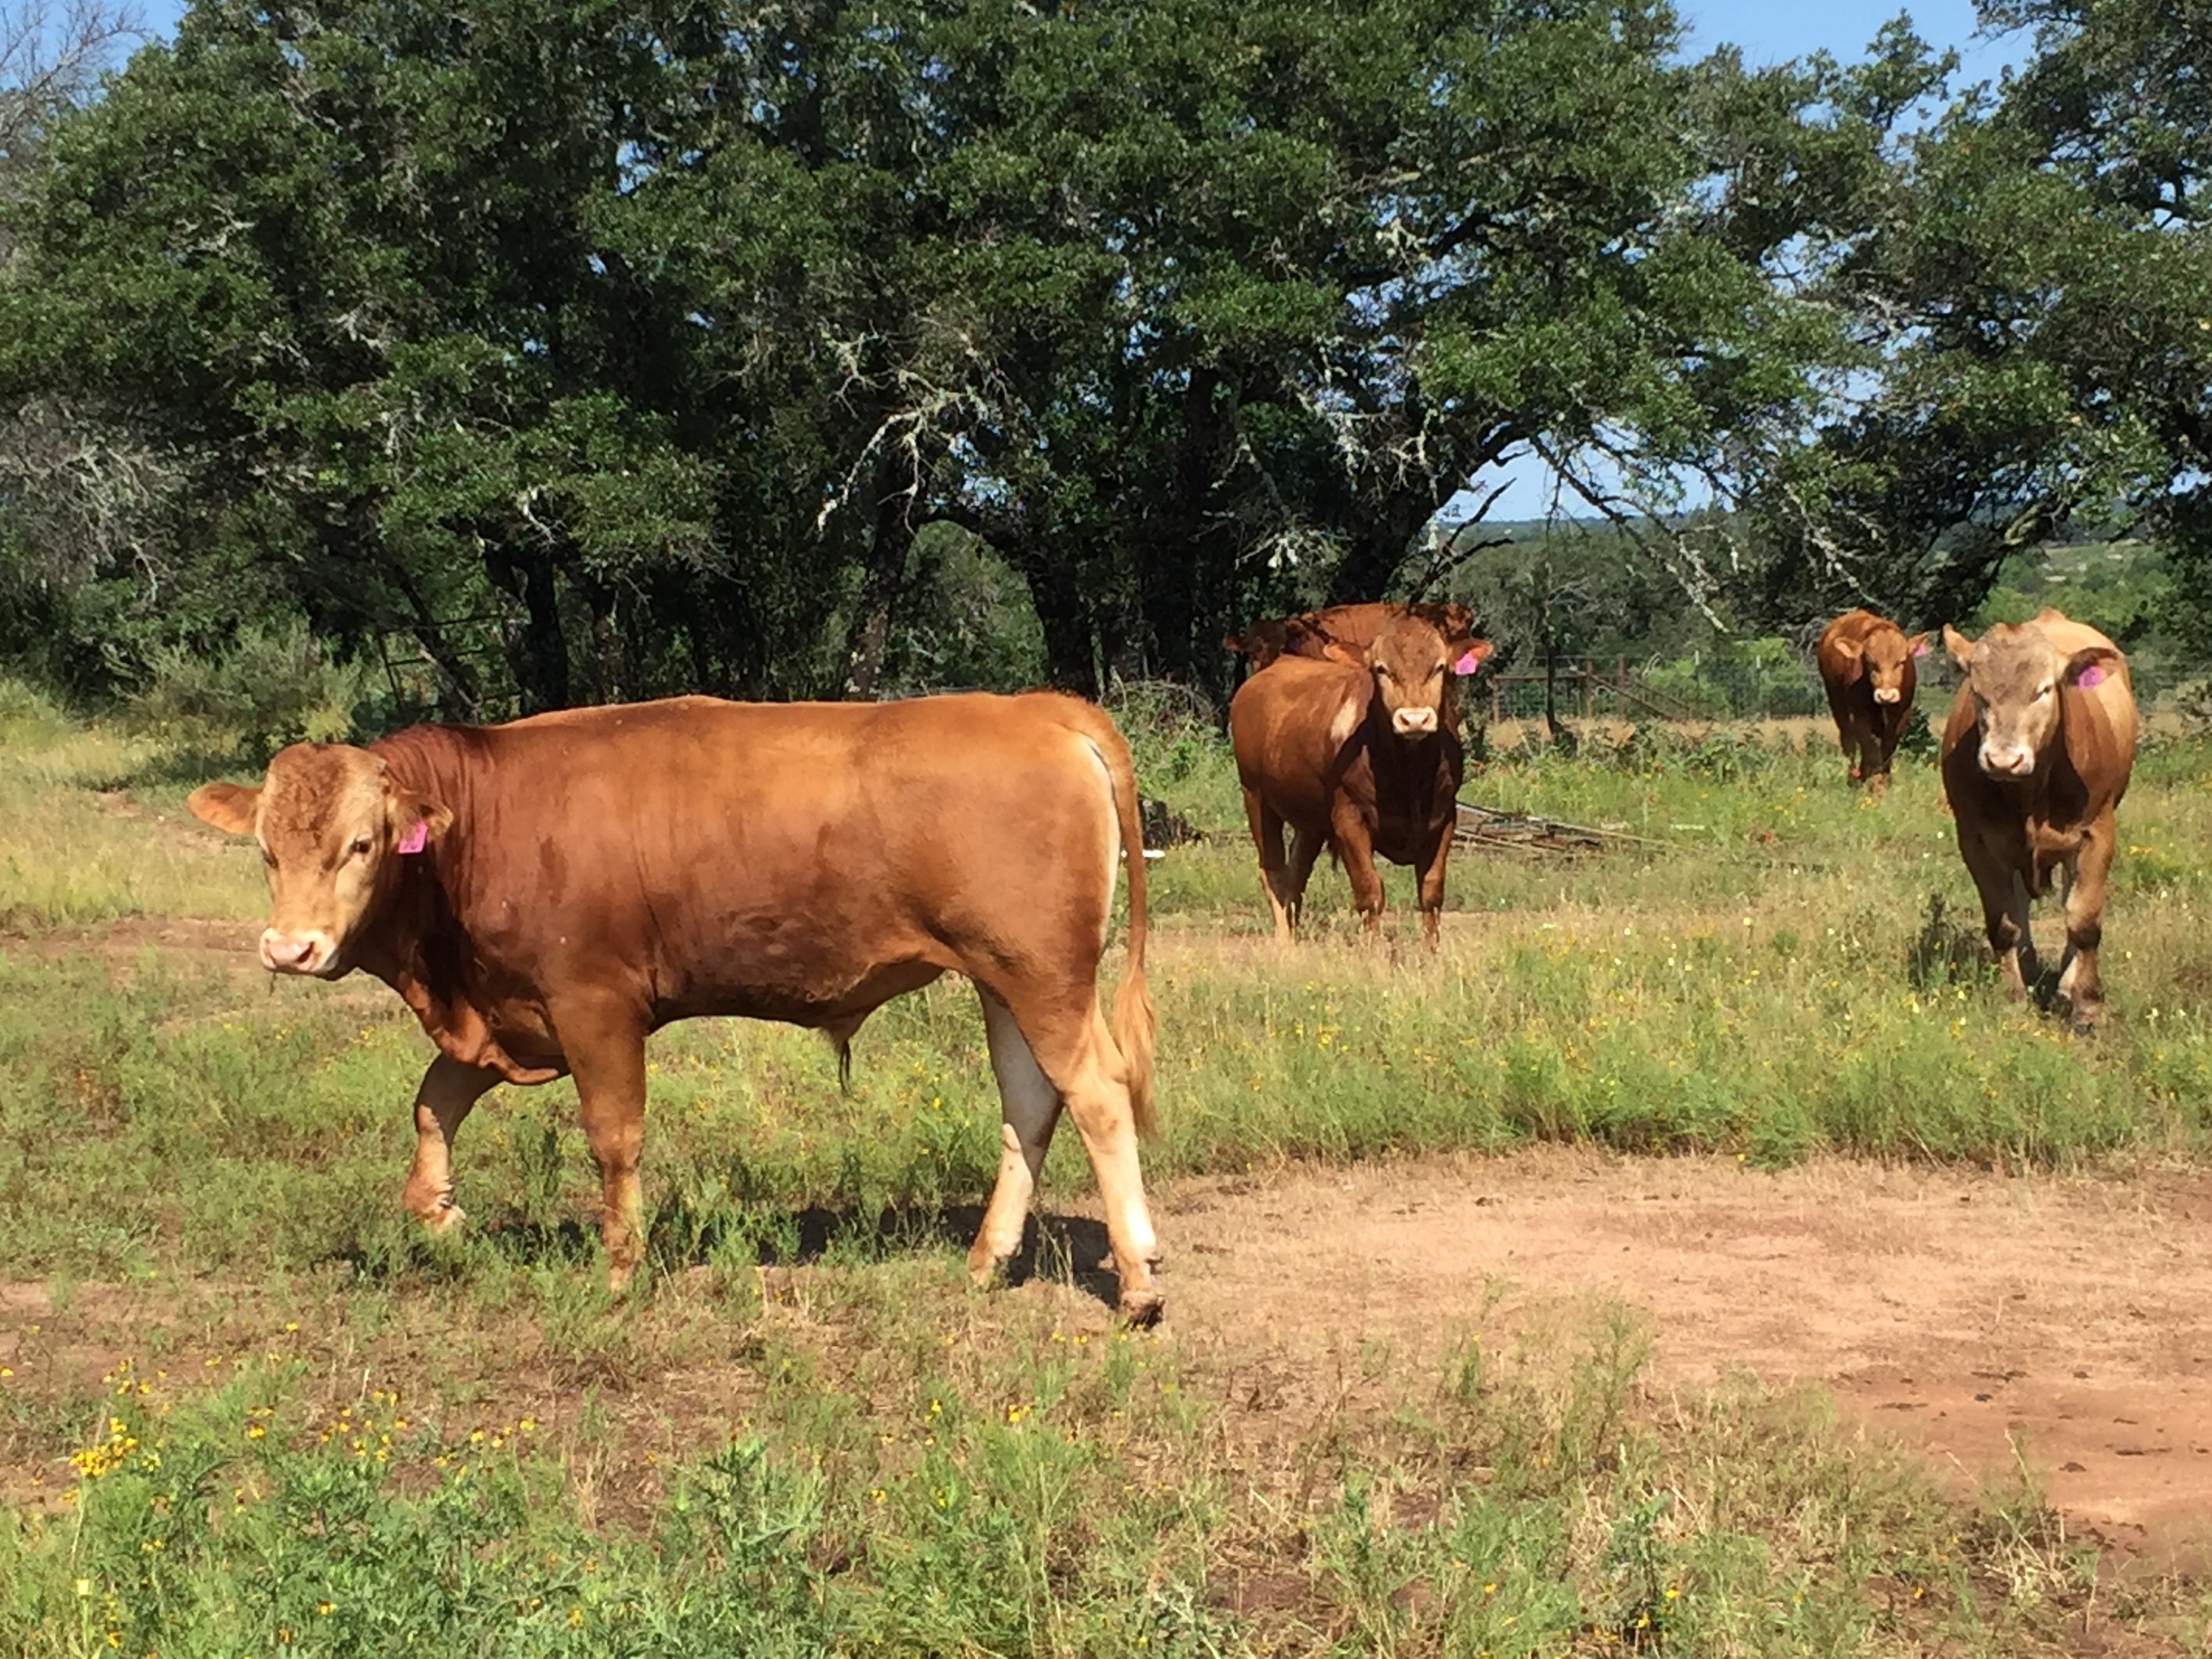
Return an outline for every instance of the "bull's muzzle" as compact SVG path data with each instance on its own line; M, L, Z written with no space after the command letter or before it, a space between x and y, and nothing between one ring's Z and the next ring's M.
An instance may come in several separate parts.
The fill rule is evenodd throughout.
M2031 775L2034 772L2035 756L2032 749L2015 746L1993 746L1985 742L1978 751L1978 764L1985 774L1994 779L2020 779Z
M1874 699L1878 703L1892 705L1898 703L1901 699L1901 689L1897 687L1879 687L1873 692Z
M264 965L271 972L307 975L319 974L328 966L335 953L334 942L326 932L318 929L290 933L272 927L265 930L260 941L259 954Z
M1392 717L1394 731L1400 736L1408 737L1432 734L1438 730L1438 713L1432 707L1409 706L1394 709Z

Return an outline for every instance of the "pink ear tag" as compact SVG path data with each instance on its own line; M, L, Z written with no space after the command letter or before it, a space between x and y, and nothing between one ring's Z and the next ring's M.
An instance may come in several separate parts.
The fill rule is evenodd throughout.
M1916 658L1926 656L1929 649L1926 641L1924 640L1914 647L1912 654Z
M425 850L426 844L426 823L418 818L407 830L399 842L396 850L403 855L419 854Z
M2093 663L2081 669L2075 680L2077 687L2085 689L2091 688L2100 684L2104 677L2104 671L2101 665Z
M1472 675L1479 668L1482 658L1471 648L1453 664L1453 673L1462 676Z

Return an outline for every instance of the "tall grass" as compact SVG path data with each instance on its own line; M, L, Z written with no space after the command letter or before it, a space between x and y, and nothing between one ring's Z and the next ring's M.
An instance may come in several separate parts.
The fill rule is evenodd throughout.
M1961 1502L1803 1400L1733 1382L1709 1395L1647 1394L1635 1326L1602 1310L1362 1358L1352 1383L1284 1372L1273 1405L1256 1404L1250 1355L1113 1335L1052 1248L1028 1290L985 1298L965 1287L957 1251L997 1161L996 1101L974 997L950 981L885 1008L859 1035L849 1095L818 1037L780 1026L695 1020L654 1040L648 1132L650 1284L611 1304L595 1261L594 1184L568 1086L494 1092L462 1133L457 1164L469 1227L433 1242L397 1212L425 1040L380 986L273 983L220 955L51 931L139 910L235 918L242 950L260 906L252 856L162 820L189 770L172 744L74 725L19 695L0 705L0 856L18 935L0 943L0 1647L27 1654L452 1651L532 1653L2058 1653L2112 1594L2026 1490ZM1496 765L1470 782L1475 799L1619 829L1617 850L1581 859L1461 854L1443 950L1429 956L1402 914L1379 946L1356 937L1335 872L1317 872L1311 939L1286 954L1271 944L1226 757L1205 727L1157 721L1137 733L1146 782L1211 833L1153 865L1163 1139L1145 1155L1152 1175L1566 1139L1781 1162L1816 1149L2037 1165L2200 1156L2212 1110L2205 746L2147 752L2123 816L2124 853L2106 928L2112 1019L2088 1041L1997 993L1929 768L1914 764L1878 806L1847 792L1837 759L1729 741ZM2116 1606L2154 1652L2206 1633L2192 1586L2153 1580ZM1071 1135L1047 1167L1047 1203L1088 1179Z

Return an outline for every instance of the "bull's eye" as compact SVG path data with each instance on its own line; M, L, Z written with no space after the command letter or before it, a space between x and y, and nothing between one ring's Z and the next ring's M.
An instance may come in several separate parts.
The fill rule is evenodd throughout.
M349 849L350 856L357 858L365 858L373 849L373 839L365 834L355 838Z

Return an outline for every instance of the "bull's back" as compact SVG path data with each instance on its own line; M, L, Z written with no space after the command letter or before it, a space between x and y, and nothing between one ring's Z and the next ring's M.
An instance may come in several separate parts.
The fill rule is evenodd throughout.
M703 698L564 712L474 733L466 925L480 949L539 979L583 974L639 984L644 1000L673 1009L798 1015L829 1005L871 968L951 951L947 937L988 929L1008 906L1047 904L1046 887L1093 890L1076 921L1097 932L1111 895L1112 799L1084 705L1044 693L1008 698L979 695L882 704L740 704ZM1070 883L1070 868L1104 872L1106 880Z

